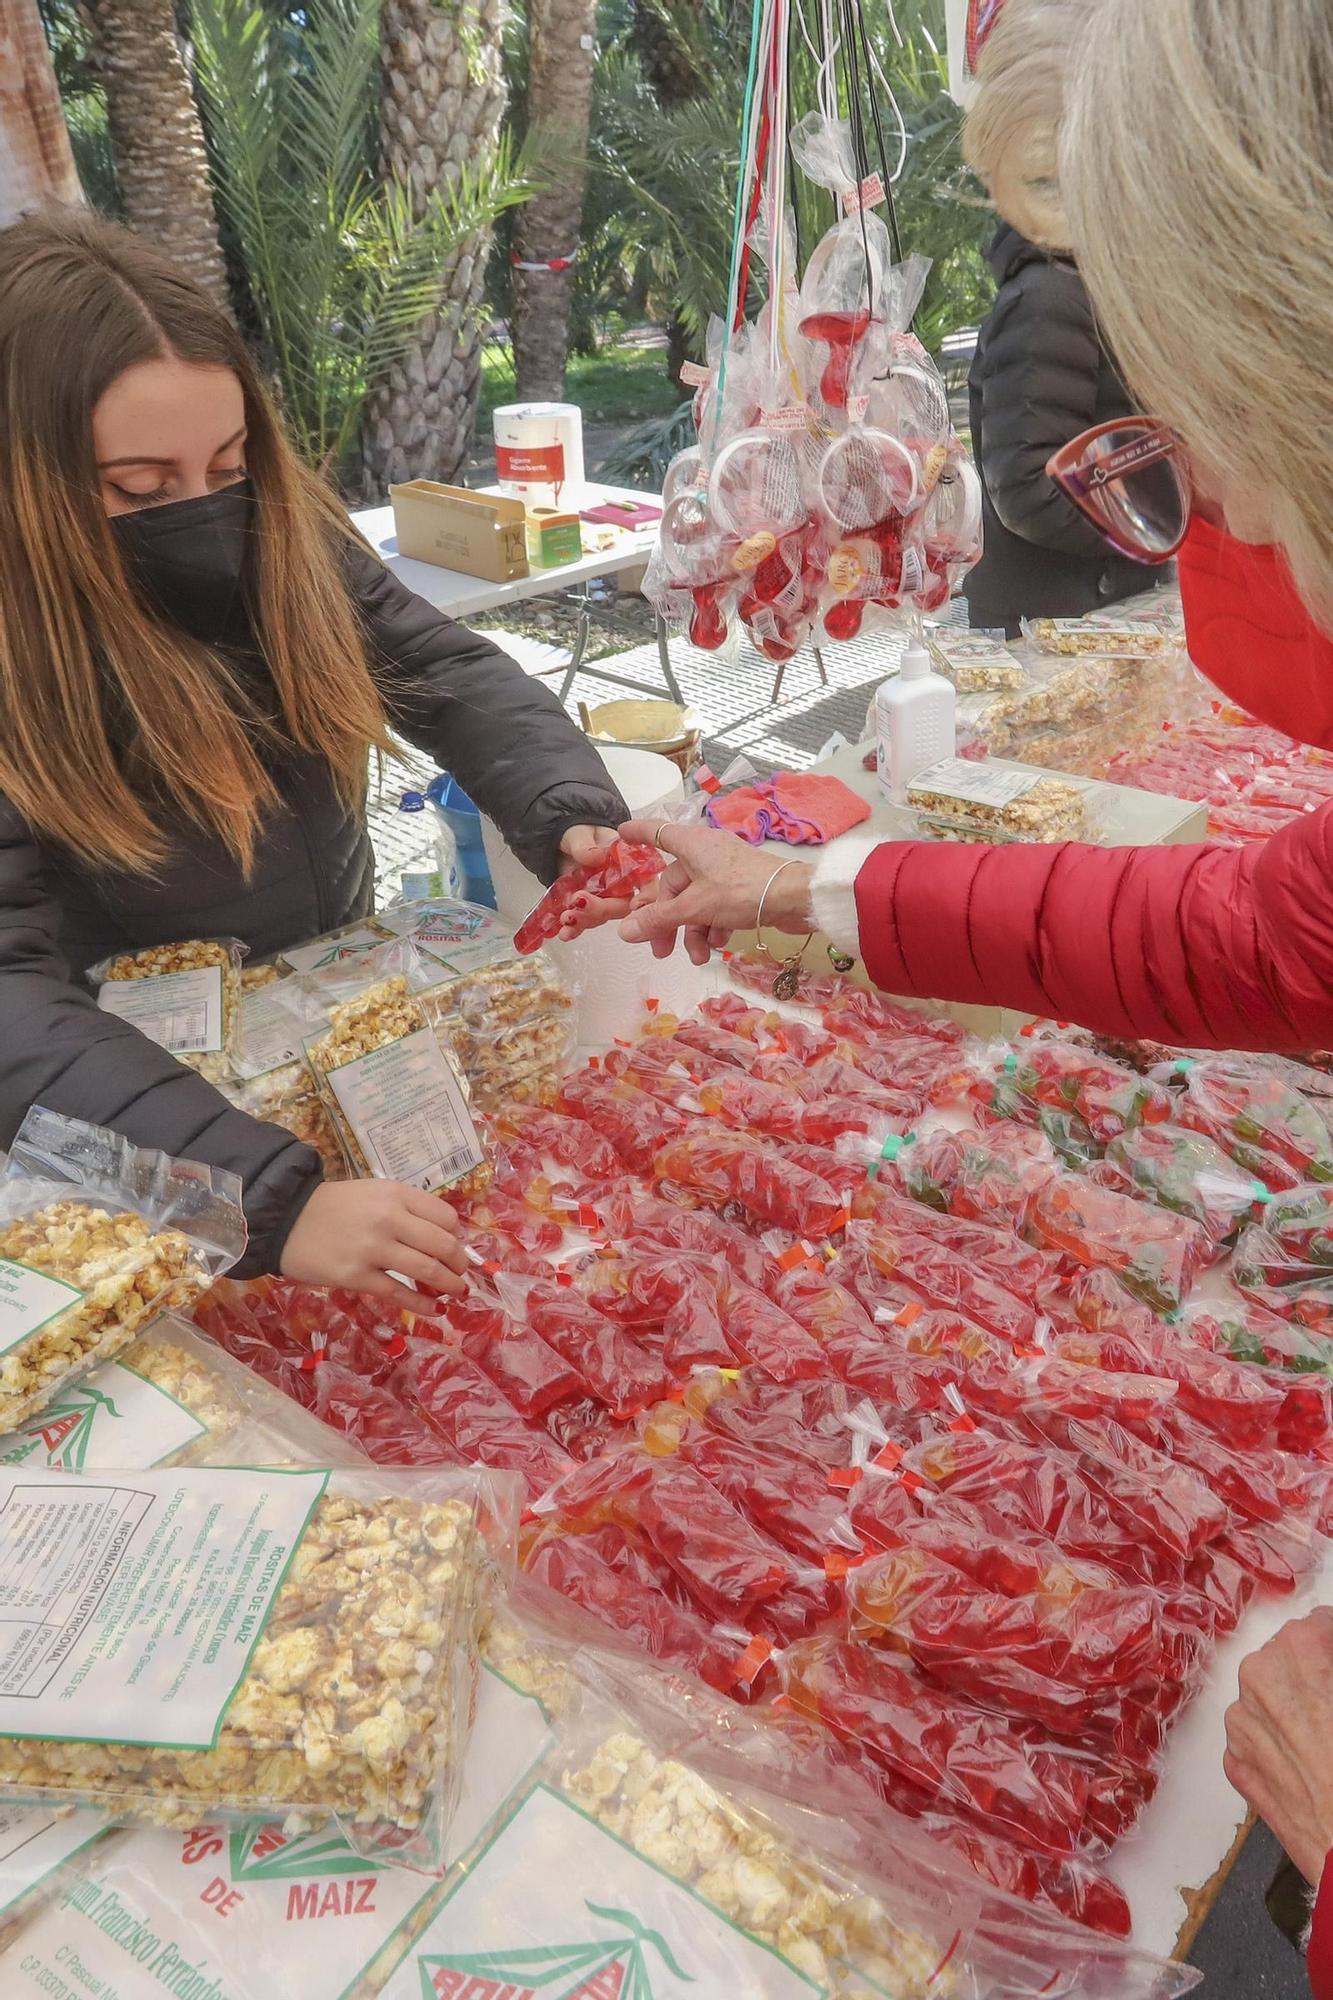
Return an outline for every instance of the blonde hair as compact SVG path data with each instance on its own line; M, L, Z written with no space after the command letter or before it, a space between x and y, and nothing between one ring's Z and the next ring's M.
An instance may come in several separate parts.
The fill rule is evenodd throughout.
M1327 0L1095 0L1070 73L1059 175L1079 265L1119 363L1143 406L1167 419L1228 492L1251 504L1286 557L1302 597L1324 628L1333 632L1333 52L1333 9Z
M1032 241L1050 250L1069 250L1070 228L1060 196L1058 152L1067 73L1089 11L1089 0L1006 0L980 51L977 63L977 92L963 126L963 151L968 164L986 185L1000 214Z
M324 758L348 806L364 797L368 746L388 747L384 716L358 614L342 577L338 551L353 535L342 509L289 448L240 335L206 294L144 241L81 210L30 216L0 232L0 789L35 831L97 866L150 874L169 852L171 825L199 826L217 836L248 871L262 819L280 803L268 763L283 742ZM248 428L246 461L259 520L251 615L275 691L279 723L263 714L222 658L155 618L136 596L102 506L93 449L91 413L104 391L127 367L166 355L229 369L242 384Z

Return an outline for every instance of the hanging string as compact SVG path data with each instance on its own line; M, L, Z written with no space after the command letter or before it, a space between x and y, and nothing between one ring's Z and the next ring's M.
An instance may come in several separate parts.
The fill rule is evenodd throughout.
M753 102L765 5L763 0L752 0L751 38L741 131L741 170L738 175L734 210L731 264L728 288L726 328L720 357L714 407L714 422L720 421L723 408L727 362L734 324L745 199L749 183Z
M855 15L856 0L842 0L843 25L846 42L845 62L848 115L857 183L858 200L856 210L861 236L865 273L868 312L873 320L875 311L875 272L870 250L865 206L859 199L861 185L867 177L869 165L862 116L861 95Z
M855 0L860 41L867 68L868 93L879 156L881 176L884 186L890 240L895 264L901 263L903 253L893 188L905 164L907 149L907 137L905 121L875 56L869 35L862 0ZM872 68L888 95L898 123L900 143L898 160L892 174L888 168L884 131L874 90L869 85ZM890 17L896 34L897 28L890 8Z

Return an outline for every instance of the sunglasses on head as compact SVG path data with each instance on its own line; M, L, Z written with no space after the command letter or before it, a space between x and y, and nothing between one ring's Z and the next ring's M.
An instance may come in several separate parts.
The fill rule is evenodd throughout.
M1164 423L1152 417L1128 417L1109 421L1089 429L1051 455L1045 471L1118 552L1138 562L1159 565L1175 554L1186 536L1192 505L1191 487L1180 441Z

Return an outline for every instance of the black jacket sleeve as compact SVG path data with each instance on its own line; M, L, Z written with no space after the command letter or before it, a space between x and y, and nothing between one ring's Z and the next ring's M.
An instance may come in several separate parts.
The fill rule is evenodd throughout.
M564 711L553 692L532 679L491 641L442 615L398 581L373 552L355 546L348 555L349 580L372 643L391 720L407 740L436 759L498 827L519 859L545 883L556 877L560 837L574 824L617 826L629 816L598 755Z
M118 1131L135 1144L233 1171L242 1179L250 1243L238 1275L275 1270L287 1232L323 1176L319 1155L286 1132L234 1109L209 1083L150 1041L133 1025L99 1009L91 993L72 982L57 945L59 914L45 884L39 851L23 819L7 801L0 800L0 1144L8 1145L33 1103Z
M972 439L996 514L1007 529L1034 544L1069 555L1106 555L1106 544L1044 470L1049 455L1095 422L1101 347L1092 307L1081 279L1071 264L1043 259L1024 264L1000 289L992 309L981 389L982 414L981 437Z

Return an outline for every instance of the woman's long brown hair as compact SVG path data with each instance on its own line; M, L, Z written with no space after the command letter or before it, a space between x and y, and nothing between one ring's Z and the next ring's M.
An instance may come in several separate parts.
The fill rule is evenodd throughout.
M163 821L173 816L214 833L248 871L262 820L278 799L261 753L272 733L223 661L147 611L126 574L101 501L92 437L92 411L105 390L128 367L171 353L188 363L226 367L241 381L248 425L246 460L259 518L253 616L290 744L326 759L341 797L353 806L364 793L368 747L386 747L385 723L364 636L341 572L339 551L353 533L337 501L291 451L239 333L201 290L157 252L126 231L75 210L32 215L0 232L0 788L36 832L97 866L151 874L171 846ZM107 715L117 716L117 743L108 736Z

